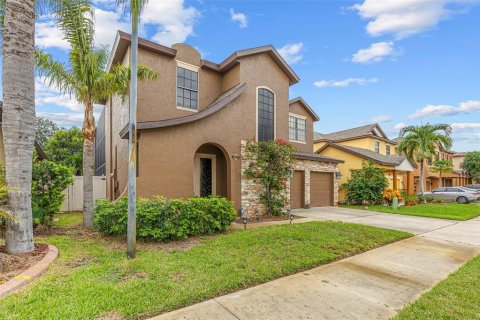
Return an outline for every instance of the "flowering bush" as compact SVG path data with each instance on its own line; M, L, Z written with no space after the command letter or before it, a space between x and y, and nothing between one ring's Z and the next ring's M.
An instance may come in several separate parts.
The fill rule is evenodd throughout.
M248 178L261 180L260 181L264 187L260 196L267 209L267 214L272 215L283 215L285 206L289 202L285 192L288 179L292 178L294 170L293 168L294 164L293 147L284 140L279 139L275 141L259 141L261 142L248 141L245 148L247 158L251 160L249 166L245 169L244 173Z
M384 170L382 168L376 167L372 161L362 163L362 168L358 170L351 170L351 178L347 183L343 185L344 190L346 190L346 199L347 203L352 204L364 205L365 204L376 204L382 202L382 192L388 187L388 181L385 176Z
M403 200L403 196L402 195L399 191L388 188L383 192L382 196L390 205L393 201L393 197L397 197L399 201Z

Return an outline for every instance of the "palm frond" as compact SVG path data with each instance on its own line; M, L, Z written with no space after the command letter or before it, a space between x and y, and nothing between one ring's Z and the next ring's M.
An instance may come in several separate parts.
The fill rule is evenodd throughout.
M75 78L65 64L58 62L53 59L52 55L37 49L36 52L36 64L37 70L41 76L45 76L45 80L49 82L49 86L54 86L60 91L65 94L71 95L76 93L76 89L77 85Z
M144 8L148 2L148 0L117 0L117 4L123 7L125 11L128 5L130 13L130 15L132 19L133 24L137 25L139 21L142 12Z

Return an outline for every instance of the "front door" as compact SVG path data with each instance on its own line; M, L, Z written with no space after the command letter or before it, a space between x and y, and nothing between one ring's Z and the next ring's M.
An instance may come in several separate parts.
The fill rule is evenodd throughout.
M195 184L194 187L195 195L201 197L207 197L216 194L216 156L211 154L195 154L195 173L194 180Z

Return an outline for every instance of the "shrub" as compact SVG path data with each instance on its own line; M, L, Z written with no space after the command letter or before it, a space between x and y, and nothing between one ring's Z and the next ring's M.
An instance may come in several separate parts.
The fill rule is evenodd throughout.
M443 199L437 198L438 199L434 199L433 202L436 203L442 203L445 201Z
M400 201L403 200L403 196L402 195L399 191L388 188L388 189L385 190L382 195L385 200L390 204L392 204L394 196L395 197L397 197L399 202Z
M430 196L426 196L425 199L426 202L430 203L434 201L435 199L434 198Z
M294 155L293 157L294 148L286 142L280 139L276 141L262 141L258 142L248 141L245 148L246 157L251 161L248 167L244 170L244 174L251 179L258 179L264 187L260 195L261 200L267 209L267 214L277 216L284 214L284 209L288 202L288 199L285 191L287 182L293 175Z
M402 196L406 204L417 204L419 200L419 197L414 194L410 194L404 193Z
M158 240L163 241L184 238L194 235L216 233L226 230L236 218L236 212L231 201L219 197L179 199L166 200L161 196L150 199L141 198L137 200L137 238L148 240ZM94 228L106 235L126 235L128 216L128 200L125 196L115 201L111 201L104 199L97 200L94 209Z
M62 192L69 184L73 182L73 169L69 167L52 162L52 161L45 160L33 163L32 188L32 208L34 219L34 223L41 224L45 226L50 226L53 221L54 214L57 213L61 206L65 195Z
M344 186L346 193L346 200L352 204L372 204L381 203L383 198L383 191L388 187L388 181L384 174L384 170L375 166L372 161L362 163L362 169L358 170L351 170L351 178Z

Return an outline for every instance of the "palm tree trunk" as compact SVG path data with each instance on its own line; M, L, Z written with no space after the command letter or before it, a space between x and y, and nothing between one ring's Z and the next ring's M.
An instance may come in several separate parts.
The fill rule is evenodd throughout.
M35 19L34 0L7 0L4 20L3 43L3 110L2 125L6 167L6 184L13 189L9 191L9 204L14 217L13 221L7 221L5 237L7 253L16 253L29 252L34 250L31 199L32 168L33 148L35 137L35 77L34 73L35 59L34 41Z
M93 102L91 101L85 105L85 114L83 126L84 145L83 146L83 225L88 228L91 228L93 223L93 186L94 164L94 148L95 126L93 112Z
M424 179L424 160L420 161L420 183L421 195L423 196L425 192Z

